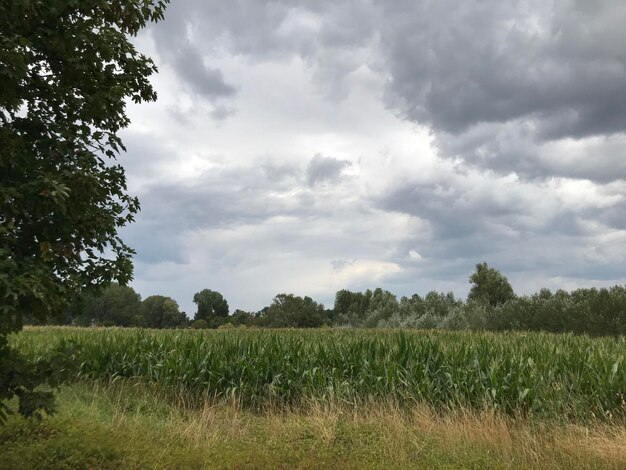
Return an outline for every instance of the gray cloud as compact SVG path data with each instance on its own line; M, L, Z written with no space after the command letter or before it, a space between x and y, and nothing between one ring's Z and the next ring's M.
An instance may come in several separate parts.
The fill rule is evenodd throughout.
M190 28L198 18L194 18L192 10L186 10L184 5L177 6L175 2L167 11L167 21L162 23L153 35L161 61L171 66L179 78L188 85L190 90L195 94L213 101L220 99L232 97L237 91L235 87L226 82L220 69L205 65L202 48L192 39Z
M601 183L605 183L626 178L626 134L603 136L583 140L567 139L545 142L540 142L536 139L530 123L515 121L507 124L487 123L478 124L458 135L442 132L436 133L434 142L442 156L458 158L470 165L492 170L504 174L512 172L527 178L543 178L557 175L575 179L587 179Z
M626 44L626 30L620 26L626 17L626 5L618 1L596 2L591 10L587 2L559 1L554 2L482 1L472 0L459 7L456 1L410 2L413 15L393 4L395 24L392 33L385 37L390 52L391 92L400 100L398 104L409 118L432 125L435 129L457 134L481 122L506 122L526 117L536 119L540 125L538 136L549 139L571 136L578 137L624 131L626 122L626 102L624 98L626 57L622 48L603 48L606 43Z
M337 159L333 157L325 157L319 154L316 154L309 163L306 170L306 175L307 181L310 186L321 183L336 181L340 176L343 169L351 165L350 161L346 160Z
M305 169L268 159L263 160L257 165L246 165L216 161L207 158L208 169L198 172L193 178L183 181L169 182L161 180L152 181L139 191L141 206L138 223L128 228L125 232L130 244L137 247L139 260L147 264L166 262L184 263L188 260L180 241L184 233L206 230L235 230L239 227L260 225L273 218L316 219L325 213L332 200L325 192L319 193L307 183L335 180L347 162L316 155ZM134 136L128 140L134 145L129 149L138 157L142 151L153 157L153 164L166 158L163 152L155 153L153 145L143 148L136 143ZM143 174L140 165L128 165L127 170L134 174ZM296 237L302 234L294 233L289 237Z
M598 280L624 278L626 271L621 265L614 263L616 259L626 259L626 252L618 246L623 237L614 232L624 210L623 188L606 186L606 193L596 194L591 190L588 200L581 197L582 205L569 199L566 194L559 196L567 187L565 182L549 182L541 184L476 172L463 173L458 168L434 179L423 182L407 181L397 183L373 198L372 202L386 211L398 212L423 220L428 229L407 238L396 246L389 259L409 268L396 276L396 282L401 283L411 276L417 277L424 276L439 280L461 279L471 272L475 263L485 259L512 276L544 276L594 279ZM420 254L420 261L413 266L406 262L412 249Z
M187 0L183 2L174 2L169 6L166 21L157 27L152 28L160 55L173 63L179 74L196 87L198 81L208 81L198 78L206 74L198 70L198 57L202 51L217 51L228 54L241 55L254 62L281 62L288 61L297 56L305 60L312 72L312 78L320 83L323 94L333 99L345 97L349 91L343 82L343 78L367 62L370 51L366 48L375 36L376 15L372 13L376 9L373 3L354 0L339 2L324 0L313 2L301 0L255 1L238 0L229 2L198 0ZM232 87L222 82L220 76L209 76L208 82L218 85L209 89L232 95ZM177 57L182 54L189 57L183 60Z
M173 65L181 78L189 84L194 92L200 95L213 99L220 97L230 97L234 95L236 91L234 87L226 83L220 70L206 66L197 50L186 44L174 53Z
M222 104L217 104L219 105L214 106L212 110L209 113L211 118L217 121L222 121L235 114L236 111L235 108L227 106Z
M470 164L504 173L512 171L529 178L557 175L604 181L625 178L622 141L620 146L580 142L588 151L591 163L580 165L580 159L569 159L549 144L566 139L578 140L596 136L623 141L626 131L626 56L623 45L626 41L626 4L618 0L597 1L579 0L470 0L460 5L455 0L429 1L352 1L346 2L290 0L217 2L196 0L171 4L165 27L155 30L160 52L173 60L178 71L194 88L209 96L232 96L236 90L224 80L219 70L206 68L199 59L201 50L218 50L226 53L241 54L256 62L285 61L297 55L310 64L313 77L323 83L330 99L342 99L349 91L343 79L363 65L387 78L386 103L407 119L432 127L441 156L462 159ZM620 168L612 173L602 170L617 163Z
M514 171L527 176L563 175L604 180L613 180L625 177L623 151L591 144L588 157L589 163L580 168L576 159L569 165L565 155L554 165L554 155L544 149L545 143L567 138L580 139L596 136L621 139L626 131L626 58L623 46L626 42L626 4L619 1L596 2L559 0L552 2L530 1L476 1L459 3L454 1L393 3L387 10L389 30L383 36L389 76L388 103L408 119L431 126L442 156L463 159L473 164L503 172Z
M337 272L340 271L345 268L354 264L354 261L350 261L339 259L333 259L330 264L331 264L332 269Z
M161 287L185 279L180 291L190 298L194 288L215 287L245 308L259 308L279 290L293 289L332 304L333 288L363 289L380 285L402 295L434 289L466 293L468 276L477 262L486 261L505 272L522 293L542 286L567 288L626 279L626 153L626 4L616 0L472 0L464 1L300 0L246 1L189 0L171 3L166 19L151 30L160 63L171 68L189 96L179 97L179 83L163 83L164 91L175 90L165 112L140 118L141 133L130 140L130 184L138 190L143 209L127 238L138 250L138 282ZM430 133L430 141L420 134L425 127Z
M232 165L225 165L208 169L197 174L192 180L182 183L171 184L163 183L150 187L142 196L142 216L143 220L161 221L165 224L174 225L178 231L215 228L255 223L279 215L285 216L304 215L309 206L307 194L298 187L298 183L286 175L275 177L276 173L269 171L267 166L255 167ZM284 197L288 192L291 197ZM294 190L301 194L293 194Z

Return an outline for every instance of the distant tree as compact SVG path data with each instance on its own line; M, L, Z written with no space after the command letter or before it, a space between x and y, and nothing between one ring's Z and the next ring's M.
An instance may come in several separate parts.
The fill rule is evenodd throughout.
M369 289L364 292L354 292L344 289L336 292L333 316L335 322L339 324L351 324L355 326L360 325L364 320L370 306L370 302L372 298L373 292Z
M210 328L216 328L220 325L226 322L229 312L229 307L227 302L222 295L218 292L207 289L201 291L194 294L193 301L197 306L197 311L193 320L205 320Z
M491 268L485 263L476 264L476 271L468 278L472 286L468 295L468 300L484 302L493 307L504 304L506 302L515 298L514 292L506 277L501 274L498 270Z
M142 301L141 308L142 315L146 326L150 328L175 328L187 325L187 318L185 314L179 311L179 307L175 300L169 297L158 295L153 295Z
M85 292L78 301L80 306L77 309L77 324L88 325L93 324L105 326L146 326L144 317L141 311L141 296L130 287L113 284L101 291L95 292Z
M343 289L336 292L335 298L334 309L337 314L346 314L353 309L354 299L354 293L346 289Z
M369 305L366 313L366 317L363 326L368 327L376 327L379 323L388 319L399 310L399 305L396 296L392 293L381 288L376 288L373 292L369 301Z
M292 294L279 294L274 298L273 302L269 307L265 316L265 326L277 328L284 328L289 327L300 328L319 327L327 323L328 319L326 316L324 306L317 303L307 296L303 298Z
M434 291L430 291L425 296L422 303L422 308L424 308L424 313L439 317L447 316L451 311L462 304L462 301L456 299L453 292L441 293Z
M241 325L249 326L253 323L255 319L255 315L249 312L238 309L233 312L233 313L228 320L228 322L234 325L240 326Z
M209 326L205 319L199 319L198 320L194 320L191 324L191 328L194 329L205 329L209 328Z
M264 307L258 311L251 313L255 317L254 318L251 324L259 327L266 327L268 322L267 318L267 314L269 310L270 306L266 306Z

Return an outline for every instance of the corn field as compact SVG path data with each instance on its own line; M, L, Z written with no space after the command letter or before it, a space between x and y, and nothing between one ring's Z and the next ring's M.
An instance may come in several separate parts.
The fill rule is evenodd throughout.
M626 415L626 339L531 333L483 333L385 330L286 330L278 331L256 330L214 331L180 330L141 330L106 328L43 327L28 329L12 338L13 343L33 359L48 357L56 350L68 351L66 365L77 380L110 380L118 378L152 382L200 396L218 398L236 398L241 404L255 408L271 404L294 406L306 401L337 402L358 405L370 400L391 400L400 404L423 403L439 408L456 407L484 408L492 407L511 414L522 414L623 419Z

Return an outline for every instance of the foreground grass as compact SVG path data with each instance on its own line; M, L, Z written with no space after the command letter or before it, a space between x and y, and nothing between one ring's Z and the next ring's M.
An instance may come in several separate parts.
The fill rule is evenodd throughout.
M230 403L189 406L181 396L173 401L160 392L158 387L119 382L110 385L76 384L63 388L58 397L60 411L40 424L13 417L5 428L0 428L0 469L68 468L297 468L626 468L626 428L605 423L585 427L546 421L517 420L493 413L457 411L437 415L428 407L402 408L381 404L357 408L327 405L311 405L299 411L252 413Z

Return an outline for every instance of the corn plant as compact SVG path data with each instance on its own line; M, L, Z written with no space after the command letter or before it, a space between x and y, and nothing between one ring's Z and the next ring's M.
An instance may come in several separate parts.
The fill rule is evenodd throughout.
M626 339L532 333L481 333L430 331L370 330L237 330L225 331L58 328L31 328L14 339L15 345L34 359L46 357L56 350L74 345L75 378L83 380L107 380L119 378L154 382L166 387L182 388L192 394L216 397L235 397L246 406L261 407L269 403L296 406L303 401L342 402L356 404L378 399L407 404L423 403L438 407L495 408L507 413L580 417L587 416L623 419L626 415Z

